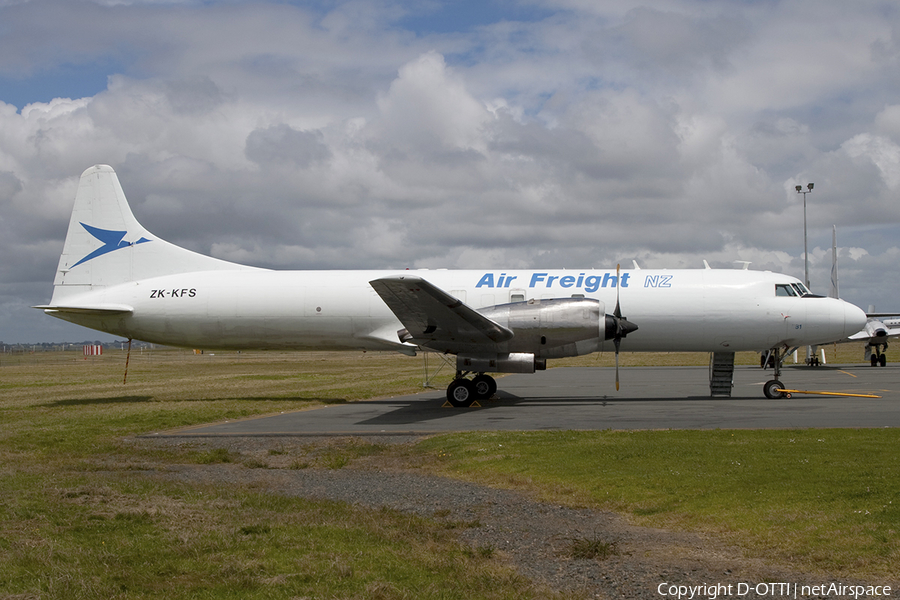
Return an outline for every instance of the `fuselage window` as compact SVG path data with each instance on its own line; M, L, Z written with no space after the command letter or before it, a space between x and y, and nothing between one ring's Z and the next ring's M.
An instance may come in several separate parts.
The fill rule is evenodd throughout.
M775 287L776 296L783 297L789 296L794 297L798 295L796 290L792 286L788 284L776 284Z

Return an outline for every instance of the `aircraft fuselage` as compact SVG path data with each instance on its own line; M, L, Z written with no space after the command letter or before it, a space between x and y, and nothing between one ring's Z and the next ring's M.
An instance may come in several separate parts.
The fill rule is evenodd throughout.
M621 343L624 351L760 351L782 345L791 346L831 342L858 331L862 310L832 298L775 296L775 283L796 282L794 277L767 272L736 270L641 270L622 271L620 288L614 270L538 270L500 271L471 270L363 271L313 271L217 270L168 275L100 288L67 295L68 302L81 305L125 305L133 312L106 315L59 313L54 316L120 336L176 346L215 349L353 349L414 351L414 346L400 343L397 333L403 326L368 282L377 278L401 274L420 277L477 309L513 302L578 297L600 300L607 314L612 313L618 291L622 313L640 328ZM599 349L613 350L609 339Z

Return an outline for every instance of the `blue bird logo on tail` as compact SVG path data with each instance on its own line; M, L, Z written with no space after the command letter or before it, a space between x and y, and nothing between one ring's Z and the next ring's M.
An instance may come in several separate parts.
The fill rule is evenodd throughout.
M153 241L144 237L134 242L128 242L123 240L128 231L123 231L107 230L91 226L81 222L80 224L94 237L104 244L101 247L88 254L72 266L73 268L90 260L113 251L143 243Z

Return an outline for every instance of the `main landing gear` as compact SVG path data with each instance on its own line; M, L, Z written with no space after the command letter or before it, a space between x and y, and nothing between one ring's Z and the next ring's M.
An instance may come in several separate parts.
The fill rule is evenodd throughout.
M764 384L763 389L764 395L770 399L778 399L791 396L789 394L780 390L785 389L783 383L779 380L781 372L781 368L784 360L791 351L787 349L772 348L764 357L761 361L764 369L767 366L772 366L774 371L774 379L768 381Z
M867 349L867 354L869 354L870 362L871 366L874 367L878 366L885 367L887 362L886 357L887 343L883 344L883 350L881 344L871 344Z
M497 390L497 384L493 377L480 373L470 380L465 378L467 373L457 371L455 380L447 387L447 399L450 404L455 407L469 407L477 400L484 400L490 398Z

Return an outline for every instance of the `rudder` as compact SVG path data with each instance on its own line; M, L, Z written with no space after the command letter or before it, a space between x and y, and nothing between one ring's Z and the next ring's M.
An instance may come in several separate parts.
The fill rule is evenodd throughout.
M85 170L80 179L66 238L54 282L54 301L101 287L107 287L141 279L186 272L231 269L254 269L249 267L198 254L165 241L147 231L133 215L115 171L109 165L96 165Z

